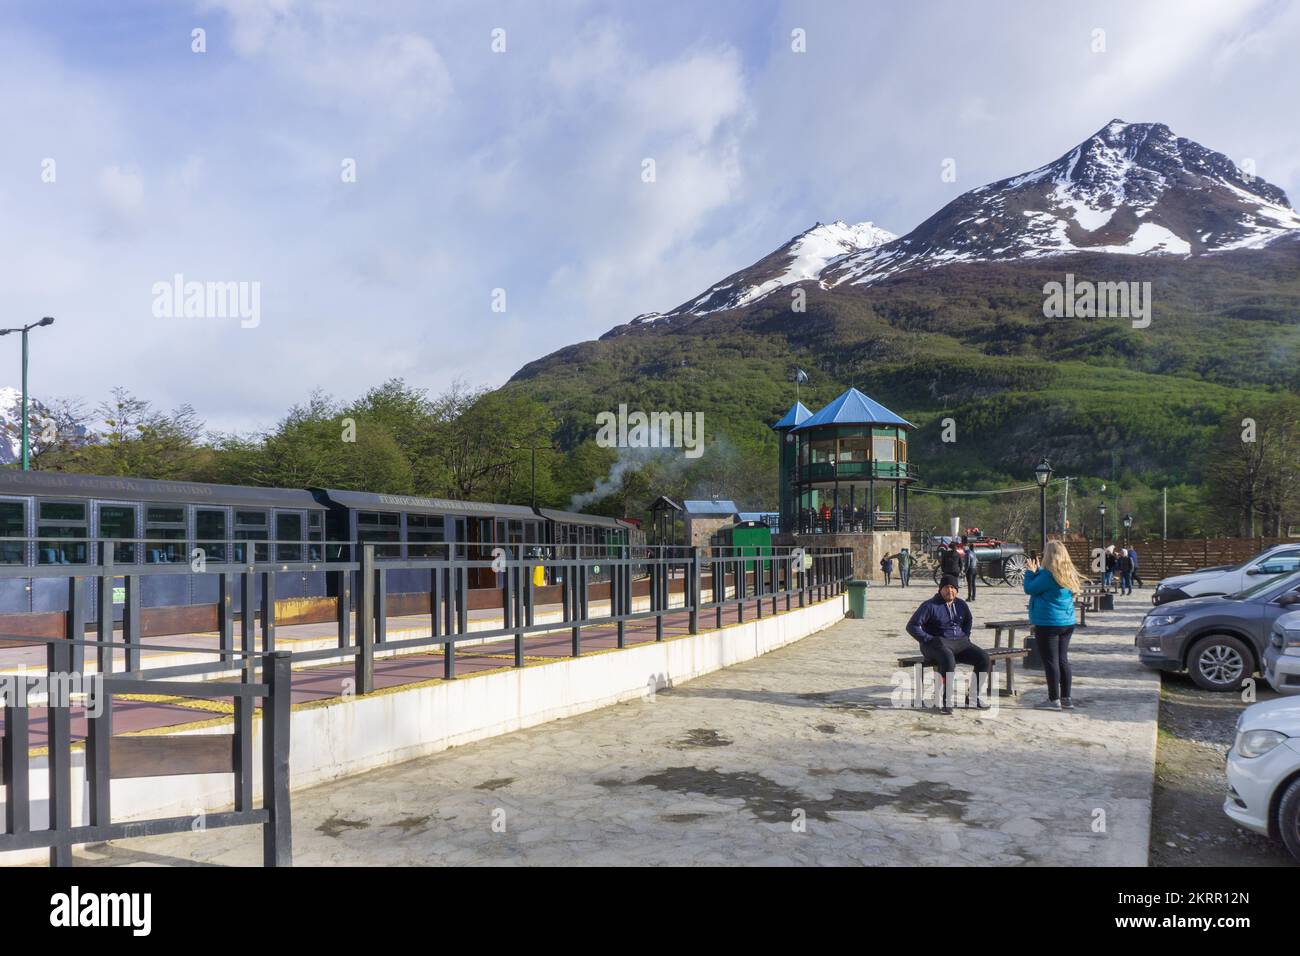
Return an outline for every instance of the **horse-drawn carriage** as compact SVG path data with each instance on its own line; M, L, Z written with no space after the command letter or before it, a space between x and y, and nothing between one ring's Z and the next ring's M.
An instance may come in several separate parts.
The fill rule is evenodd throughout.
M966 549L973 549L978 563L977 567L980 580L988 587L1000 582L1012 586L1019 586L1023 580L1026 564L1023 546L985 536L978 528L968 528L965 535L959 537L926 535L923 539L923 568L932 568L932 577L937 586L942 573L941 558L942 552L956 545L964 570Z

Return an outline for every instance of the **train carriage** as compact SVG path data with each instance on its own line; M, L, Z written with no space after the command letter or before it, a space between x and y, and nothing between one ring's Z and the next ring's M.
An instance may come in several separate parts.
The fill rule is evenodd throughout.
M0 469L0 564L29 566L96 564L98 542L111 540L118 567L175 566L176 573L140 575L142 633L147 636L212 630L217 625L218 576L194 573L190 565L197 549L207 562L321 562L320 568L275 575L276 616L281 624L332 620L337 613L337 581L327 571L329 563L356 560L358 544L375 544L377 561L449 557L487 562L499 546L514 556L557 557L616 553L645 539L633 525L613 518L525 506L328 489L286 489ZM57 578L0 578L0 639L61 636L68 603L67 583ZM389 614L421 613L426 609L430 570L394 568L386 574ZM497 606L501 577L487 566L468 569L470 608ZM96 620L97 578L87 578L86 621ZM115 580L115 620L122 621L124 580ZM234 611L241 612L241 595L233 594ZM604 568L591 584L608 579ZM262 600L260 575L255 596Z
M178 573L141 576L141 608L171 608L171 626L183 630L207 626L207 616L182 610L217 603L219 585L216 577L191 573L191 561L197 548L206 561L321 561L324 554L325 510L308 491L46 472L0 471L0 564L30 566L95 564L95 542L112 539L115 566L176 566ZM65 582L54 578L0 578L0 615L40 615L66 611L68 596ZM324 593L325 571L276 575L276 600L289 601ZM87 614L94 620L96 579L88 581ZM114 620L121 620L122 600L116 600Z

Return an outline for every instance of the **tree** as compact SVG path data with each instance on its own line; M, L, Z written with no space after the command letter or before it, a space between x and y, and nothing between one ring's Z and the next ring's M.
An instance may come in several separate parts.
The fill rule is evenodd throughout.
M199 457L199 443L204 427L189 404L179 406L169 414L156 410L149 401L137 398L123 387L112 389L112 399L98 405L96 412L104 427L84 443L52 456L51 465L57 468L104 475L167 479L190 478Z
M1263 519L1262 528L1280 532L1284 524L1293 521L1300 505L1300 400L1285 395L1248 413L1237 413L1226 416L1210 449L1205 471L1214 502L1224 518L1234 525L1241 536L1255 536L1257 515Z

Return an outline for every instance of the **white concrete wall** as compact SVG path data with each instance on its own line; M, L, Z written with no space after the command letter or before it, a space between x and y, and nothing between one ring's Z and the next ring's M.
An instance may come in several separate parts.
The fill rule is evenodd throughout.
M808 607L690 636L486 674L296 708L291 713L291 787L297 789L434 753L451 747L596 709L680 684L729 665L749 660L825 629L844 617L846 601L841 595ZM219 774L115 780L112 785L113 821L201 814L230 808L233 803L233 775ZM48 827L46 757L31 760L32 829ZM73 753L73 821L89 823L83 749ZM47 860L47 850L0 853L0 865ZM254 721L255 793L260 802L261 719ZM229 722L190 733L229 734Z

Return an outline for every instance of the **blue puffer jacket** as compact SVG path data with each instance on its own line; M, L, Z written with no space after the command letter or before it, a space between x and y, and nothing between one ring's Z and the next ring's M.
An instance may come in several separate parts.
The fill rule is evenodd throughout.
M1026 571L1023 581L1023 589L1029 596L1029 619L1033 625L1049 627L1066 627L1075 625L1074 593L1060 586L1048 570L1041 568L1037 571Z

